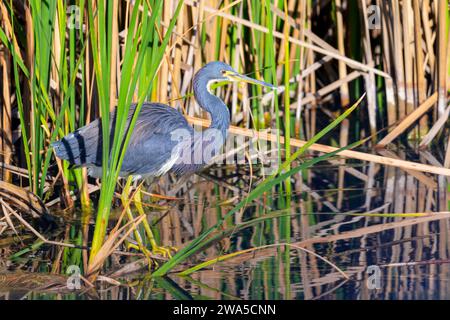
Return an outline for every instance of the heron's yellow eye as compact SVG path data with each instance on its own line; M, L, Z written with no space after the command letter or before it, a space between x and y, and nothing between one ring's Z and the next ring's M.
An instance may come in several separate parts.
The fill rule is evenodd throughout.
M221 71L222 75L226 75L226 71L224 70Z

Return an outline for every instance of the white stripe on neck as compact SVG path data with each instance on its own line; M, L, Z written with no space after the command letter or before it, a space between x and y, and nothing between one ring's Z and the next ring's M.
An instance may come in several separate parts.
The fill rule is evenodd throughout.
M212 84L215 83L219 82L221 80L215 79L211 80L210 79L207 83L206 88L207 86L207 91L211 94L213 94L211 87Z

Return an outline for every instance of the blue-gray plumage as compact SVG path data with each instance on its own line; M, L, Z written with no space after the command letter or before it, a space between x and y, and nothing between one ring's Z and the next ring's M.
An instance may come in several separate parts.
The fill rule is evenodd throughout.
M193 83L194 95L199 105L211 115L211 126L200 135L195 133L182 114L173 108L159 103L144 103L136 122L123 161L120 176L151 177L161 176L169 171L182 175L197 172L209 163L201 156L199 161L185 161L199 158L194 154L206 149L212 150L211 155L213 156L218 153L227 136L230 123L230 115L227 107L222 100L212 94L210 88L212 83L220 81L242 81L267 86L273 88L272 85L239 74L228 65L221 62L211 62L199 70L194 77ZM89 175L96 177L101 177L102 155L102 139L101 120L97 119L85 126L69 134L60 140L52 144L57 157L69 161L72 165L87 167ZM185 134L191 139L189 143L181 144L173 137L176 132ZM114 136L115 120L116 114L114 110L110 115L110 142ZM132 105L128 117L126 127L127 128L135 110L135 105Z

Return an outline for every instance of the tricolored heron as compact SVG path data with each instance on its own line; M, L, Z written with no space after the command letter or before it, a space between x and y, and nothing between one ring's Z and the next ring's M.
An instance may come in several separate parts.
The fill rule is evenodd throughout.
M132 180L141 177L158 177L168 172L173 172L180 176L196 172L202 169L208 162L202 155L199 161L179 161L189 155L188 159L199 158L193 153L200 152L206 148L212 151L212 156L216 154L224 142L228 134L230 119L229 110L222 100L211 93L211 83L222 81L246 82L273 88L272 85L240 74L228 65L222 62L212 62L207 64L196 73L193 82L194 95L200 107L209 113L211 118L211 126L201 135L195 134L194 130L188 123L182 114L173 108L159 103L145 103L139 114L123 159L120 176L128 178L123 194L123 200L125 208L128 201L127 194L131 185ZM67 161L73 165L88 168L88 174L94 177L101 177L102 171L102 136L101 121L97 119L89 124L69 134L53 144L56 156ZM166 249L157 246L150 228L145 218L143 224L151 244L153 253L170 254ZM186 132L191 139L191 143L180 145L174 137L174 132ZM110 137L114 136L116 114L113 110L110 114ZM145 214L141 205L140 191L136 191L135 204L140 214ZM135 110L135 104L129 109L127 128ZM141 240L137 237L139 248L146 253ZM128 217L133 219L132 212L128 209Z

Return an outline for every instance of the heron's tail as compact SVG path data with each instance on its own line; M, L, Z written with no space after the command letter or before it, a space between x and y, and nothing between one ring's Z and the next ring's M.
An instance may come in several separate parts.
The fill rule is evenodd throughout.
M79 166L86 165L88 161L86 157L86 146L83 146L83 140L81 136L77 138L77 133L72 133L58 141L53 142L51 145L53 148L57 157L64 160L68 161L71 165L75 166Z
M52 143L51 142L51 146L54 150L57 157L61 159L67 159L67 151L62 141L56 141Z

